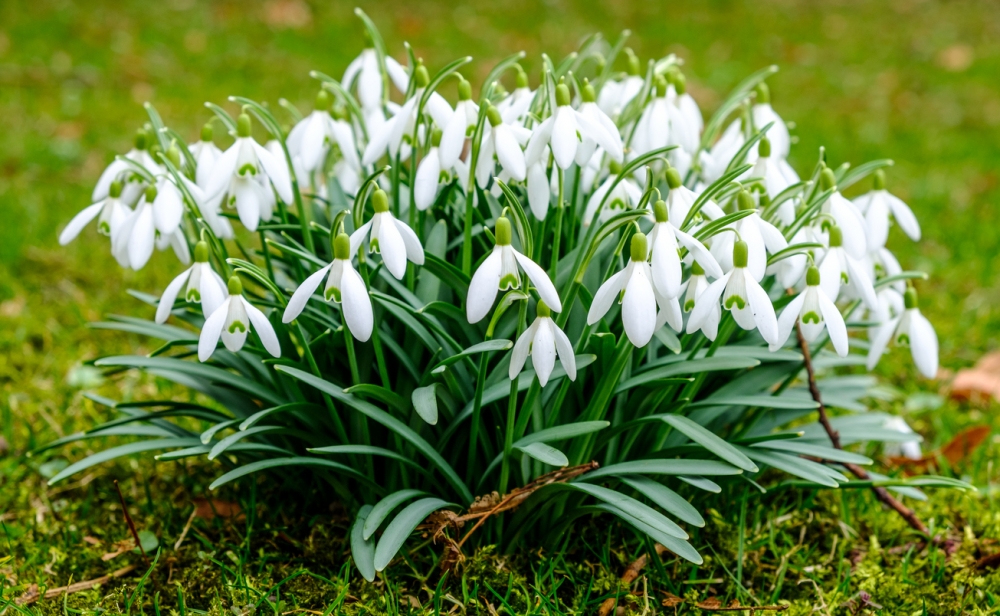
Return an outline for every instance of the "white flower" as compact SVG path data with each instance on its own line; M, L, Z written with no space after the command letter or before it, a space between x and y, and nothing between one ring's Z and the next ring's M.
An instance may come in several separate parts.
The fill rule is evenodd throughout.
M773 156L777 159L786 160L790 152L791 141L786 123L774 110L770 103L769 87L763 82L756 87L757 98L755 103L752 107L751 112L754 128L761 129L768 124L773 122L773 126L767 131L766 136L771 142Z
M800 321L803 337L810 342L814 341L825 327L834 348L839 356L845 357L850 349L845 322L837 307L820 285L820 270L813 266L808 269L806 276L806 288L787 305L778 320L778 338L769 345L770 350L774 351L784 345L797 321Z
M492 252L481 264L472 277L469 288L466 305L468 323L476 323L483 319L491 310L498 291L520 288L519 267L527 274L528 278L537 291L542 301L557 313L562 309L561 302L555 287L544 270L528 257L511 246L512 236L510 221L505 217L501 217L496 220L495 233L496 242Z
M328 275L324 295L325 299L341 305L345 321L352 335L361 342L367 341L372 334L374 322L373 311L370 296L362 278L355 270L351 258L350 238L345 234L341 233L336 236L333 244L334 260L328 265L311 275L298 287L289 300L282 318L283 323L290 323L301 314L310 298L322 282L323 278Z
M614 145L614 149L609 149L601 144L601 148L607 151L613 160L619 162L623 161L623 148L618 128L608 115L596 103L596 95L593 86L585 78L580 92L581 98L578 114L584 117L593 125L601 127ZM575 160L578 166L584 166L593 156L599 145L594 137L581 131L582 142L577 149Z
M448 122L444 127L441 138L440 153L441 164L443 168L448 169L453 168L455 163L460 157L471 128L475 127L478 119L479 107L471 98L471 86L468 81L462 78L458 86L458 92L459 100Z
M180 227L172 233L168 234L157 234L155 240L155 247L160 251L164 251L171 247L180 262L185 265L191 264L191 255L186 236Z
M550 152L547 146L542 156L527 168L527 188L529 205L534 216L539 220L544 220L549 209L551 194L550 182L547 174L547 170Z
M501 115L496 107L491 106L487 111L488 126L484 126L484 130L475 170L477 183L481 187L485 187L494 172L494 155L502 170L510 175L514 180L521 181L526 178L526 157L520 145L527 141L530 132L523 128L503 123Z
M774 254L786 248L788 244L781 232L755 212L727 227L736 231L749 248L749 259L748 272L758 282L763 279L767 268L767 254ZM712 240L712 253L724 270L732 268L733 247L736 241L734 232L724 232L714 236ZM747 189L743 189L738 193L736 201L740 210L753 209L755 204Z
M911 209L901 200L888 192L885 188L885 179L884 172L880 169L875 172L874 186L873 190L855 199L853 204L864 214L867 227L867 248L870 252L885 246L888 237L890 213L899 225L903 232L914 241L919 241L921 236L921 230L918 222Z
M772 199L791 185L779 166L779 161L771 158L771 148L770 141L766 138L762 138L758 144L758 157L753 168L748 171L748 178L761 180L768 196ZM778 217L784 225L790 225L795 220L795 202L791 199L787 199L778 207Z
M849 255L843 245L843 233L839 226L831 225L828 234L829 247L819 264L819 270L822 280L821 285L826 295L835 302L839 297L843 286L847 286L850 290L853 297L861 298L869 308L875 308L877 304L875 293L872 282L863 263Z
M609 80L604 83L598 98L598 104L604 112L611 116L618 116L631 101L641 92L644 82L641 72L640 62L630 48L625 49L629 62L627 75L620 81Z
M723 307L731 311L737 324L745 330L757 329L768 344L776 344L778 339L778 327L772 303L766 292L748 270L749 248L746 241L740 240L733 245L733 269L711 284L698 298L689 320L688 327L689 332L701 329L706 332L717 331L718 323L711 323L708 328L703 327L707 321L720 318L721 314L716 308L721 296Z
M710 285L703 269L698 262L694 261L691 267L691 275L685 284L684 301L683 307L684 311L690 313L697 305L705 291ZM710 314L698 324L689 319L686 331L690 334L694 333L700 329L710 341L717 337L718 326L721 319L721 305L716 298L708 308Z
M518 71L515 89L496 105L502 116L504 122L508 124L523 124L537 92L530 89L527 75L520 66L516 65Z
M917 295L915 289L908 287L904 296L904 310L901 315L892 320L880 329L872 340L867 361L868 370L873 369L891 340L895 340L896 344L910 346L913 359L919 371L927 378L935 378L938 370L938 340L933 326L921 313L917 304Z
M545 145L549 145L557 165L565 171L576 160L577 152L589 139L605 150L613 160L620 162L624 159L620 135L616 129L613 134L609 134L603 125L571 107L569 88L563 82L556 86L556 108L553 114L534 129L525 152L525 158L528 164L532 164L542 156ZM593 88L590 86L589 93L584 96L584 101L593 103ZM588 157L592 150L586 151Z
M678 241L689 251L696 262L700 263L706 272L714 278L722 277L723 272L709 250L697 239L682 231L668 220L668 209L666 203L661 200L655 203L653 209L654 223L649 235L651 255L651 271L654 288L664 298L678 298L682 291L682 265L679 253Z
M203 126L199 141L189 146L189 150L196 164L195 171L195 182L204 190L206 187L215 163L222 155L222 151L217 147L213 141L213 128L210 122Z
M634 346L641 347L647 345L655 331L667 323L678 332L682 326L682 315L677 299L661 297L654 289L650 267L648 261L648 244L646 236L638 232L632 236L630 248L630 260L627 266L605 281L595 294L587 319L588 325L592 325L602 319L622 292L620 301L622 322L627 337Z
M322 168L326 156L334 144L338 147L342 158L352 169L360 170L361 166L356 147L356 140L350 124L343 118L334 118L329 111L332 100L325 89L319 92L316 98L314 111L297 123L290 132L287 139L288 152L294 157L298 156L304 172L312 173Z
M106 197L80 211L67 225L59 237L59 243L64 246L77 237L84 227L96 218L98 219L98 232L104 235L113 236L131 213L131 209L121 201L122 185L120 181L114 180Z
M612 161L609 176L595 189L587 203L583 216L583 226L590 226L594 220L594 216L598 215L597 223L602 223L616 213L636 206L642 198L642 190L633 178L627 177L615 184L622 169L618 163ZM603 201L604 205L599 214L597 213Z
M741 118L730 123L723 132L716 143L707 151L701 153L702 176L706 183L714 182L724 174L731 161L746 142L744 120Z
M697 132L673 101L676 95L663 76L656 76L654 83L654 95L644 110L639 120L633 140L633 148L640 154L671 145L679 146L678 150L682 150L689 155L697 151L699 139ZM677 162L677 149L671 152L671 158Z
M155 246L156 230L153 212L153 202L158 194L155 186L149 186L131 214L124 220L112 238L112 253L122 266L138 270L146 264L151 256Z
M280 346L276 333L266 316L243 297L241 281L235 275L228 280L228 296L212 313L204 323L199 339L198 350L199 361L206 362L216 349L220 336L225 347L232 352L238 352L244 345L251 325L258 335L266 351L274 357L280 357Z
M395 218L389 210L387 194L379 188L372 196L374 214L370 220L350 235L351 257L355 255L366 237L369 237L369 251L381 254L383 262L390 273L398 279L402 279L406 270L406 261L410 260L417 265L424 265L424 253L421 243L411 228L405 223Z
M383 101L383 78L376 51L370 48L364 50L348 66L343 76L342 83L345 88L350 89L357 78L357 88L358 98L365 112L375 109L380 109ZM405 93L408 87L408 77L405 70L393 57L385 56L386 71L391 81L400 92Z
M441 151L439 145L442 139L442 132L438 129L433 129L431 140L431 147L418 166L414 182L414 201L417 208L422 211L430 207L435 201L438 191L443 164L441 158Z
M285 203L292 203L294 199L287 162L277 158L252 139L250 117L246 114L240 114L237 124L237 137L235 142L219 159L214 167L205 192L210 199L225 193L227 197L227 204L235 206L243 225L251 232L255 231L261 219L267 220L270 216L270 204L273 200L267 182L271 184Z
M200 303L205 318L211 316L224 300L226 289L226 285L220 276L212 270L209 260L209 251L207 243L203 241L199 241L195 248L195 263L172 280L161 297L155 315L155 322L164 323L169 316L177 297L186 283L185 300L192 303Z
M666 178L669 190L666 200L670 219L679 225L683 224L700 193L695 192L683 185L679 170L670 166L666 171ZM725 215L721 208L712 200L707 200L698 212L704 217L710 220L720 218Z
M669 73L671 83L677 93L676 104L679 109L696 135L700 135L704 126L704 121L699 106L692 96L686 90L686 78L678 69Z
M102 201L109 193L112 182L118 180L122 182L123 191L121 197L122 201L129 205L134 204L141 195L145 187L142 177L135 173L132 165L116 157L103 171L92 193L92 202ZM159 171L159 166L153 159L148 150L150 138L144 129L140 129L136 134L134 147L123 157L136 163L151 173Z
M913 460L919 460L923 458L919 437L914 437L914 440L910 440L899 443L885 443L883 447L883 452L889 456L901 456ZM908 435L916 434L905 420L902 417L894 416L885 420L882 426L887 429L893 430Z
M520 374L529 355L533 358L533 366L541 387L545 387L554 368L556 358L558 357L568 377L572 382L576 377L576 367L574 351L568 338L551 317L551 311L543 300L537 303L536 319L518 338L512 351L509 370L509 379L514 380Z
M833 187L834 191L822 207L822 213L831 216L843 232L843 247L855 259L862 260L869 250L867 243L867 225L863 216L854 203L845 198L836 188L835 175L831 169L824 167L820 175L820 191L826 191Z

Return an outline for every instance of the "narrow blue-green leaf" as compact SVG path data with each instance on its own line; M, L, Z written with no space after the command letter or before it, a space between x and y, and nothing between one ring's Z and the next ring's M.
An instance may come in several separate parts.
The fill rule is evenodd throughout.
M363 577L369 582L374 581L376 574L374 563L374 552L375 548L374 541L364 537L362 529L372 509L372 505L364 505L359 512L351 528L350 536L351 554L356 566Z
M465 357L481 353L501 351L505 351L513 347L513 342L507 339L500 339L496 340L489 340L475 344L465 349L459 353L442 360L432 371L433 375L443 373L446 367L459 361Z
M686 476L682 475L677 477L682 481L702 490L717 494L722 492L721 487L715 482L704 477L696 476Z
M414 408L418 415L427 423L431 425L436 425L438 420L438 413L437 396L436 392L437 384L435 383L428 386L415 388L411 396L411 400Z
M689 407L742 406L750 406L767 408L796 410L801 409L816 409L819 405L812 399L799 399L793 396L776 396L761 394L759 395L736 395L711 397L691 403Z
M561 425L550 428L543 429L523 437L514 443L514 447L523 447L534 443L555 441L568 439L597 432L609 426L610 422L601 420L599 421L587 421Z
M362 537L366 540L371 538L388 515L398 506L406 501L426 494L424 491L415 489L407 489L397 491L384 497L380 500L371 508L363 527Z
M517 445L515 448L532 458L548 465L559 467L567 466L569 462L565 454L556 448L541 442L535 442L525 445Z
M577 481L588 481L602 477L636 474L653 475L701 475L714 476L737 475L743 473L740 469L727 463L711 460L687 459L668 459L664 460L640 460L624 462L603 467L580 476Z
M759 463L767 465L797 477L823 485L834 488L838 487L839 482L831 477L825 470L818 468L822 465L803 458L778 452L746 447L739 448L749 457Z
M407 412L409 407L405 399L395 392L378 385L363 383L343 389L346 394L358 395L364 398L372 398L387 405L403 413Z
M163 438L129 443L103 450L74 463L68 466L48 481L48 485L53 485L81 471L99 464L124 456L151 451L174 448L195 446L201 444L197 438Z
M757 472L758 468L749 458L727 442L697 423L682 415L669 414L662 417L663 421L723 460L739 468L749 472Z
M332 470L366 482L370 482L367 477L355 470L345 465L320 458L295 456L283 458L272 458L254 462L241 466L226 473L217 479L209 486L209 490L214 490L232 481L257 472L289 466L312 466Z
M837 462L866 465L874 463L871 459L863 455L830 447L792 440L771 440L753 444L752 447L786 452L796 454L807 455L821 459Z
M626 484L632 487L662 508L683 521L699 527L705 527L705 520L697 510L686 500L674 491L660 483L644 476L624 476L620 479Z
M686 376L705 372L735 370L754 367L760 365L760 360L747 357L725 357L713 356L700 359L673 363L640 373L618 384L615 393L622 393L636 387L658 380L676 376Z
M604 502L613 507L622 511L644 523L669 535L677 538L686 540L689 536L680 526L651 507L631 497L611 489L601 486L584 483L575 483L571 484L562 484L567 488L584 493Z
M697 565L703 564L703 560L699 553L692 547L688 541L672 536L638 519L619 509L607 504L598 504L595 508L615 515L634 527L637 531L652 538L675 554Z
M388 565L415 528L433 512L449 506L449 503L438 498L428 497L412 503L405 508L396 516L385 530L376 545L374 561L375 569L380 572Z

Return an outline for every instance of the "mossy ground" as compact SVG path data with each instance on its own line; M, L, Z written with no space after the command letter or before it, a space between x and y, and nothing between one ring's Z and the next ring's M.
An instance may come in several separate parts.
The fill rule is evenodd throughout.
M629 562L647 548L632 533L603 519L579 528L563 551L506 555L483 550L444 578L434 561L440 549L425 545L398 561L376 585L361 582L349 565L343 538L348 519L317 493L282 494L262 478L253 506L245 493L207 494L206 486L216 467L155 464L148 457L100 467L68 484L48 487L44 476L89 450L76 445L32 459L23 456L41 443L94 425L107 411L81 397L84 389L128 400L180 395L158 382L127 374L109 383L79 362L102 354L147 351L138 339L86 329L86 324L110 313L137 314L142 308L127 298L126 289L161 290L176 265L166 256L138 274L119 271L108 254L105 241L89 232L68 249L56 246L57 231L87 200L93 182L113 153L127 149L133 129L145 120L140 103L151 99L169 123L191 137L208 116L200 102L240 94L274 103L282 95L306 109L315 91L309 69L339 74L364 42L350 4L273 0L266 2L72 2L11 0L0 3L0 384L0 601L9 602L37 584L42 591L138 564L136 572L90 591L39 601L25 608L40 613L124 612L167 613L425 613L437 610L472 613L593 613ZM567 53L586 32L634 30L632 43L641 57L673 51L684 57L691 89L709 112L740 77L773 62L783 70L770 81L777 109L797 126L793 163L802 170L812 165L818 145L826 144L832 163L893 157L889 188L910 202L924 226L925 241L913 245L895 232L891 240L904 263L933 277L920 287L923 308L939 329L944 367L960 368L997 345L1000 298L996 170L1000 134L1000 10L994 2L909 0L835 5L788 2L713 2L687 6L651 2L495 3L365 3L397 55L407 39L432 68L466 52L476 57L473 82L500 58L521 48L528 52L527 69L536 74L538 52ZM973 567L975 558L1000 550L1000 511L995 506L997 444L992 441L948 472L979 486L978 493L932 492L928 503L914 503L921 517L951 540L946 548L908 548L917 538L865 491L812 493L778 490L748 497L743 526L740 503L718 502L695 541L708 562L698 570L671 560L646 569L650 611L673 612L659 605L668 593L698 602L708 597L788 604L792 614L872 612L856 595L865 590L885 614L996 613L1000 608L998 573ZM939 406L935 383L915 381L909 362L899 353L879 369L893 387L917 396L895 403L934 449L970 423L996 426L995 407ZM140 587L143 559L131 551L104 562L100 557L128 538L112 479L119 480L138 528L155 533L162 549L157 565ZM195 520L181 548L173 549L197 497L239 502L250 518ZM644 597L623 601L632 613L644 613Z

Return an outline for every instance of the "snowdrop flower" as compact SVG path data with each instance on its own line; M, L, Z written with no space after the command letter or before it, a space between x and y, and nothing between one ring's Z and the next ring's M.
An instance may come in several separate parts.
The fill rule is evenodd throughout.
M846 326L842 316L831 298L827 296L820 284L821 272L814 266L810 266L806 274L806 288L787 305L778 320L778 337L768 346L772 352L784 345L798 320L801 324L803 337L810 342L814 341L825 327L835 350L840 357L845 357L848 352L848 340Z
M343 232L335 237L333 244L334 260L328 265L311 275L298 287L289 300L282 318L283 323L290 323L302 313L308 301L326 276L327 279L324 295L325 299L341 305L345 321L350 332L358 341L365 342L371 337L374 323L373 310L368 290L362 278L355 270L352 263L350 238Z
M691 313L697 306L704 292L710 285L703 269L696 260L691 267L691 275L686 283L683 308L685 312ZM689 318L686 333L691 334L701 330L709 340L715 340L721 318L721 305L717 299L708 306L709 315L698 324Z
M621 316L624 329L629 341L636 347L646 346L657 329L668 321L675 330L680 330L682 317L677 300L659 296L653 287L651 270L648 261L648 241L644 234L637 232L632 237L630 247L630 260L627 266L603 283L595 295L587 319L588 325L593 325L604 317L621 293Z
M729 164L746 142L745 128L743 118L730 123L723 132L716 143L707 151L701 153L702 177L707 184L713 182L724 174Z
M791 141L787 126L783 119L775 112L770 103L770 95L768 86L762 82L756 86L756 100L751 109L751 114L754 126L759 129L773 122L773 126L766 132L766 137L770 140L774 157L783 160L788 158Z
M372 128L369 134L370 140L365 149L362 159L362 165L367 166L372 164L388 151L390 156L394 157L400 153L405 141L411 137L417 122L418 105L430 80L426 67L422 64L418 64L415 73L417 87L412 96L399 108L398 112L381 127ZM436 92L432 92L422 112L428 114L436 125L441 128L447 125L453 113L449 104Z
M273 199L267 182L272 185L281 199L286 203L293 203L293 197L289 170L286 162L275 157L251 137L251 123L249 115L243 113L238 117L236 142L219 158L214 167L205 192L210 199L226 193L226 203L235 207L244 226L251 232L255 231L261 219L267 220L270 216L270 203Z
M698 149L698 135L677 106L668 97L668 84L662 75L655 78L653 97L644 110L639 120L633 140L633 146L637 153L641 154L670 145L676 145L689 154Z
M901 456L913 460L919 460L923 458L920 442L920 437L915 435L914 440L910 440L899 443L885 443L883 446L883 452L889 456ZM892 416L884 421L882 427L908 435L912 435L916 433L903 418L898 416Z
M624 50L628 57L628 71L626 76L619 82L609 80L603 85L597 102L601 109L610 116L618 116L631 101L641 92L644 82L641 72L641 66L638 58L629 47Z
M753 168L748 171L748 177L752 179L760 179L767 194L772 199L791 185L779 166L778 161L771 158L771 143L766 137L760 140L758 144L758 157ZM795 204L793 200L787 198L778 208L778 217L783 225L790 225L795 220Z
M666 171L666 178L669 189L670 189L666 200L670 220L674 221L681 226L686 218L699 194L684 186L678 169L670 166ZM711 220L719 218L725 215L721 208L712 200L707 200L698 213Z
M434 129L431 136L431 147L418 166L414 182L414 201L417 208L422 211L430 207L434 202L438 191L443 164L441 160L440 144L442 143L442 131Z
M242 296L242 284L238 276L232 276L228 282L228 296L212 313L204 323L199 339L198 354L200 362L206 362L214 352L220 338L227 349L235 353L243 348L251 325L258 335L266 351L274 357L280 357L280 345L276 334L271 324L265 315Z
M135 173L131 165L117 157L103 171L92 193L92 202L101 201L108 196L112 182L117 180L122 182L122 190L121 200L125 203L130 205L135 203L141 195L145 187L143 178ZM124 157L139 165L152 173L158 170L159 166L149 153L150 138L145 130L139 129L136 134L134 146Z
M614 161L621 162L623 158L623 146L621 142L620 133L616 125L596 103L596 94L593 86L585 77L580 92L582 101L579 107L578 114L584 117L593 125L601 127L606 135L610 138L614 145L614 149L603 148L609 153ZM584 166L591 158L597 149L598 145L594 138L586 134L582 134L583 139L576 153L575 160L580 167Z
M519 337L512 351L508 377L512 380L516 379L524 367L527 357L531 354L534 369L541 387L545 387L553 370L557 356L570 380L574 382L576 375L576 367L574 350L568 338L551 317L551 311L544 301L539 301L536 310L536 319Z
M200 240L196 245L194 250L195 263L172 280L161 297L155 315L155 322L163 324L169 316L177 297L186 284L184 298L188 302L201 304L203 315L208 319L224 301L226 289L226 285L220 276L212 270L209 260L209 249L207 243Z
M616 210L624 210L637 205L642 196L642 190L636 182L630 177L624 178L615 185L622 168L618 163L612 161L609 175L593 193L587 203L583 217L583 223L585 227L591 225L603 201L604 206L600 211L597 222L602 223L616 213Z
M204 190L206 187L214 165L222 155L222 151L216 146L213 140L213 128L211 123L206 123L202 128L199 141L189 146L189 150L196 164L195 173L195 183Z
M121 181L117 180L112 182L106 197L80 211L68 224L59 236L59 243L64 246L77 237L84 227L97 217L98 223L97 227L99 233L109 236L114 236L118 229L131 213L131 209L123 203L120 198L123 187Z
M516 181L521 181L526 178L526 155L522 150L520 144L525 141L528 134L526 129L515 130L513 126L503 123L500 113L496 107L491 106L487 111L488 127L484 127L483 138L476 163L476 179L480 187L485 187L494 171L494 154L502 170L507 173ZM534 164L539 160L532 160L527 162Z
M899 225L903 232L914 241L919 241L921 236L921 230L918 222L911 209L901 200L888 192L885 188L885 175L883 170L879 169L874 173L874 185L873 190L855 199L854 203L858 210L864 213L867 229L867 247L870 252L885 246L888 237L890 213Z
M550 150L546 147L543 153L527 170L527 188L529 205L534 216L539 220L544 220L548 211L552 192L547 172Z
M561 301L554 285L544 270L528 257L522 254L511 245L512 231L509 219L502 216L497 219L494 234L496 241L493 251L481 264L472 277L466 303L468 321L473 324L479 322L490 312L498 291L520 288L518 269L523 270L545 304L557 312L561 311Z
M893 340L899 345L909 345L914 362L921 374L928 378L934 378L938 371L938 340L933 326L921 313L918 307L916 290L912 287L908 287L904 295L904 312L880 329L876 336L872 339L867 361L868 370L873 369L884 352L889 342Z
M868 251L867 242L867 227L864 217L854 204L841 195L836 188L835 175L831 169L824 167L820 175L820 190L825 191L831 189L835 190L821 208L822 213L830 215L843 232L844 249L854 258L859 260L864 258Z
M531 165L540 158L544 150L545 145L549 145L557 165L565 171L576 159L578 152L588 139L605 150L614 161L623 162L623 151L620 135L616 129L613 135L609 134L601 123L594 122L590 117L570 107L570 90L564 82L556 85L556 100L557 108L553 114L534 129L525 153L526 162ZM584 101L593 103L593 87L584 96ZM586 151L588 159L592 150ZM587 162L585 157L581 162Z
M535 96L536 92L530 89L527 75L519 65L515 65L517 69L516 86L513 92L498 103L497 107L500 112L504 122L508 124L523 124Z
M369 252L379 253L388 271L398 279L402 279L406 270L406 261L410 260L417 265L424 265L424 252L419 239L407 224L395 218L389 210L388 197L383 190L379 189L374 192L372 199L374 214L370 220L355 231L350 237L351 256L354 256L366 237L369 238Z
M843 233L840 227L832 224L828 232L829 247L819 264L819 270L822 280L821 285L825 293L831 300L836 301L839 297L843 286L848 286L853 296L861 298L869 308L874 309L877 305L876 295L870 278L863 263L853 258L845 249L843 245Z
M355 145L356 141L351 127L344 118L335 118L330 114L331 99L329 93L324 89L317 94L314 111L297 123L288 134L287 145L290 153L293 157L298 156L303 169L307 173L313 173L322 168L327 154L333 145L337 146L343 159L351 169L360 170L361 166Z
M748 273L758 282L763 279L767 268L767 254L774 254L786 248L788 244L781 232L755 212L727 227L736 231L749 250L749 258ZM734 267L730 258L736 253L732 250L736 242L734 233L721 233L713 237L712 253L724 270ZM747 189L741 189L736 198L739 210L754 210L754 202Z
M682 231L668 220L668 209L665 201L659 200L654 204L653 213L655 221L649 235L651 255L651 272L654 289L664 298L677 298L681 293L682 264L680 259L678 242L691 253L696 262L700 263L706 272L714 278L722 278L723 272L709 250L697 239Z
M700 108L695 100L686 90L686 77L678 70L673 70L668 73L669 82L674 88L677 94L676 105L693 131L695 135L700 135L703 129L704 123Z
M155 186L148 186L136 207L128 217L122 223L112 238L112 253L121 265L136 270L142 269L151 256L155 246L156 232L153 210L153 203L157 196L157 190Z
M461 155L465 145L466 140L470 133L470 129L474 129L478 120L479 106L471 98L471 85L462 77L458 86L458 94L459 100L448 122L444 127L441 138L440 152L441 166L446 169L452 168Z
M710 285L697 299L689 320L688 327L689 333L701 328L708 336L708 331L716 331L721 313L715 309L721 297L723 307L731 312L737 324L745 330L757 329L764 340L770 344L777 344L779 332L774 308L768 295L753 276L748 267L750 250L747 241L739 240L733 244L732 257L733 269ZM716 320L706 328L704 326L709 320Z
M349 90L357 79L357 87L358 99L365 111L377 110L381 108L383 101L383 78L375 49L369 48L364 50L347 66L341 83ZM399 91L405 93L408 87L408 77L405 70L392 56L385 56L385 66L387 74L392 82Z

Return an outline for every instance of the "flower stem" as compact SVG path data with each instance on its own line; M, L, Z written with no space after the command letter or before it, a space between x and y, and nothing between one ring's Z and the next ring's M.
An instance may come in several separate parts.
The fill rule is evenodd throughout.
M498 491L503 495L506 491L509 479L510 465L510 460L514 438L518 395L518 378L511 379L511 388L508 403L507 417L505 427L504 451L501 466L501 473ZM521 335L525 328L527 313L527 302L523 301L519 308L517 337Z
M551 262L550 270L552 279L555 280L557 276L557 267L558 267L564 209L564 181L565 171L560 168L558 174L559 184L556 217L552 247Z

